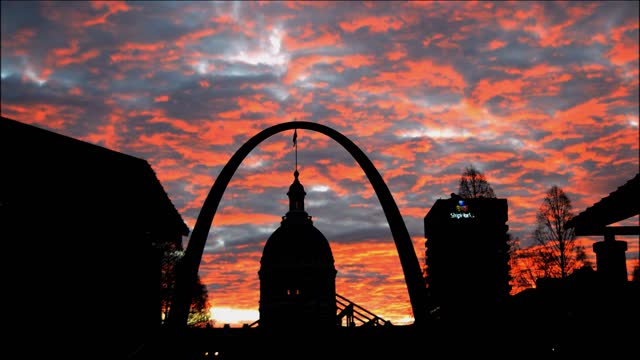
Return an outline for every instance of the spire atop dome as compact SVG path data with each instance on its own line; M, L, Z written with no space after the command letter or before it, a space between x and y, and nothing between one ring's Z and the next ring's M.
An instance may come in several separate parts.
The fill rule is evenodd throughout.
M290 186L287 194L289 198L289 212L304 212L304 200L306 193L303 186L300 182L298 178L300 173L296 170L294 172L294 181Z

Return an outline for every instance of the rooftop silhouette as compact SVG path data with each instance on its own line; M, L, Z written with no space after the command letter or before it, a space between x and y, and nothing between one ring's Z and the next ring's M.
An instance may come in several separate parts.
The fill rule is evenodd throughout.
M164 243L181 244L182 237L189 234L189 229L167 195L148 161L3 117L0 121L0 147L3 159L0 183L0 218L2 226L2 239L11 244L11 256L17 258L8 270L5 304L14 321L9 322L12 330L26 335L30 357L86 358L88 354L99 353L102 358L121 359L138 349L160 326L160 304L161 248Z

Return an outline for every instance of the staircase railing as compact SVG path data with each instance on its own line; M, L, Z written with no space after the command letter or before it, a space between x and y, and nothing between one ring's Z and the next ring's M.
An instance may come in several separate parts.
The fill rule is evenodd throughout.
M389 321L383 319L371 312L351 301L343 296L336 293L336 303L338 311L337 318L337 325L349 327L362 326L375 326L392 325Z

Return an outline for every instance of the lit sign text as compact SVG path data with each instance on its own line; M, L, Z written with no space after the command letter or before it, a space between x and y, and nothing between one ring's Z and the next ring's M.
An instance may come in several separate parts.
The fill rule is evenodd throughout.
M456 204L455 212L451 212L449 216L453 219L472 218L476 218L475 217L469 210L468 205L465 204L464 200L459 200L457 206Z

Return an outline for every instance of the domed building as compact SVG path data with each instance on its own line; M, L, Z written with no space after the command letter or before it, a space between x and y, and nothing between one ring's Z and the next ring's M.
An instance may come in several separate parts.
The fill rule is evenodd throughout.
M304 208L304 200L306 193L298 178L299 174L297 170L293 173L295 178L288 191L289 203L289 210L283 218L280 227L273 232L264 246L259 273L260 283L260 327L267 329L331 328L337 326L336 313L336 299L335 280L337 271L334 266L334 259L327 239L313 224L311 218Z

